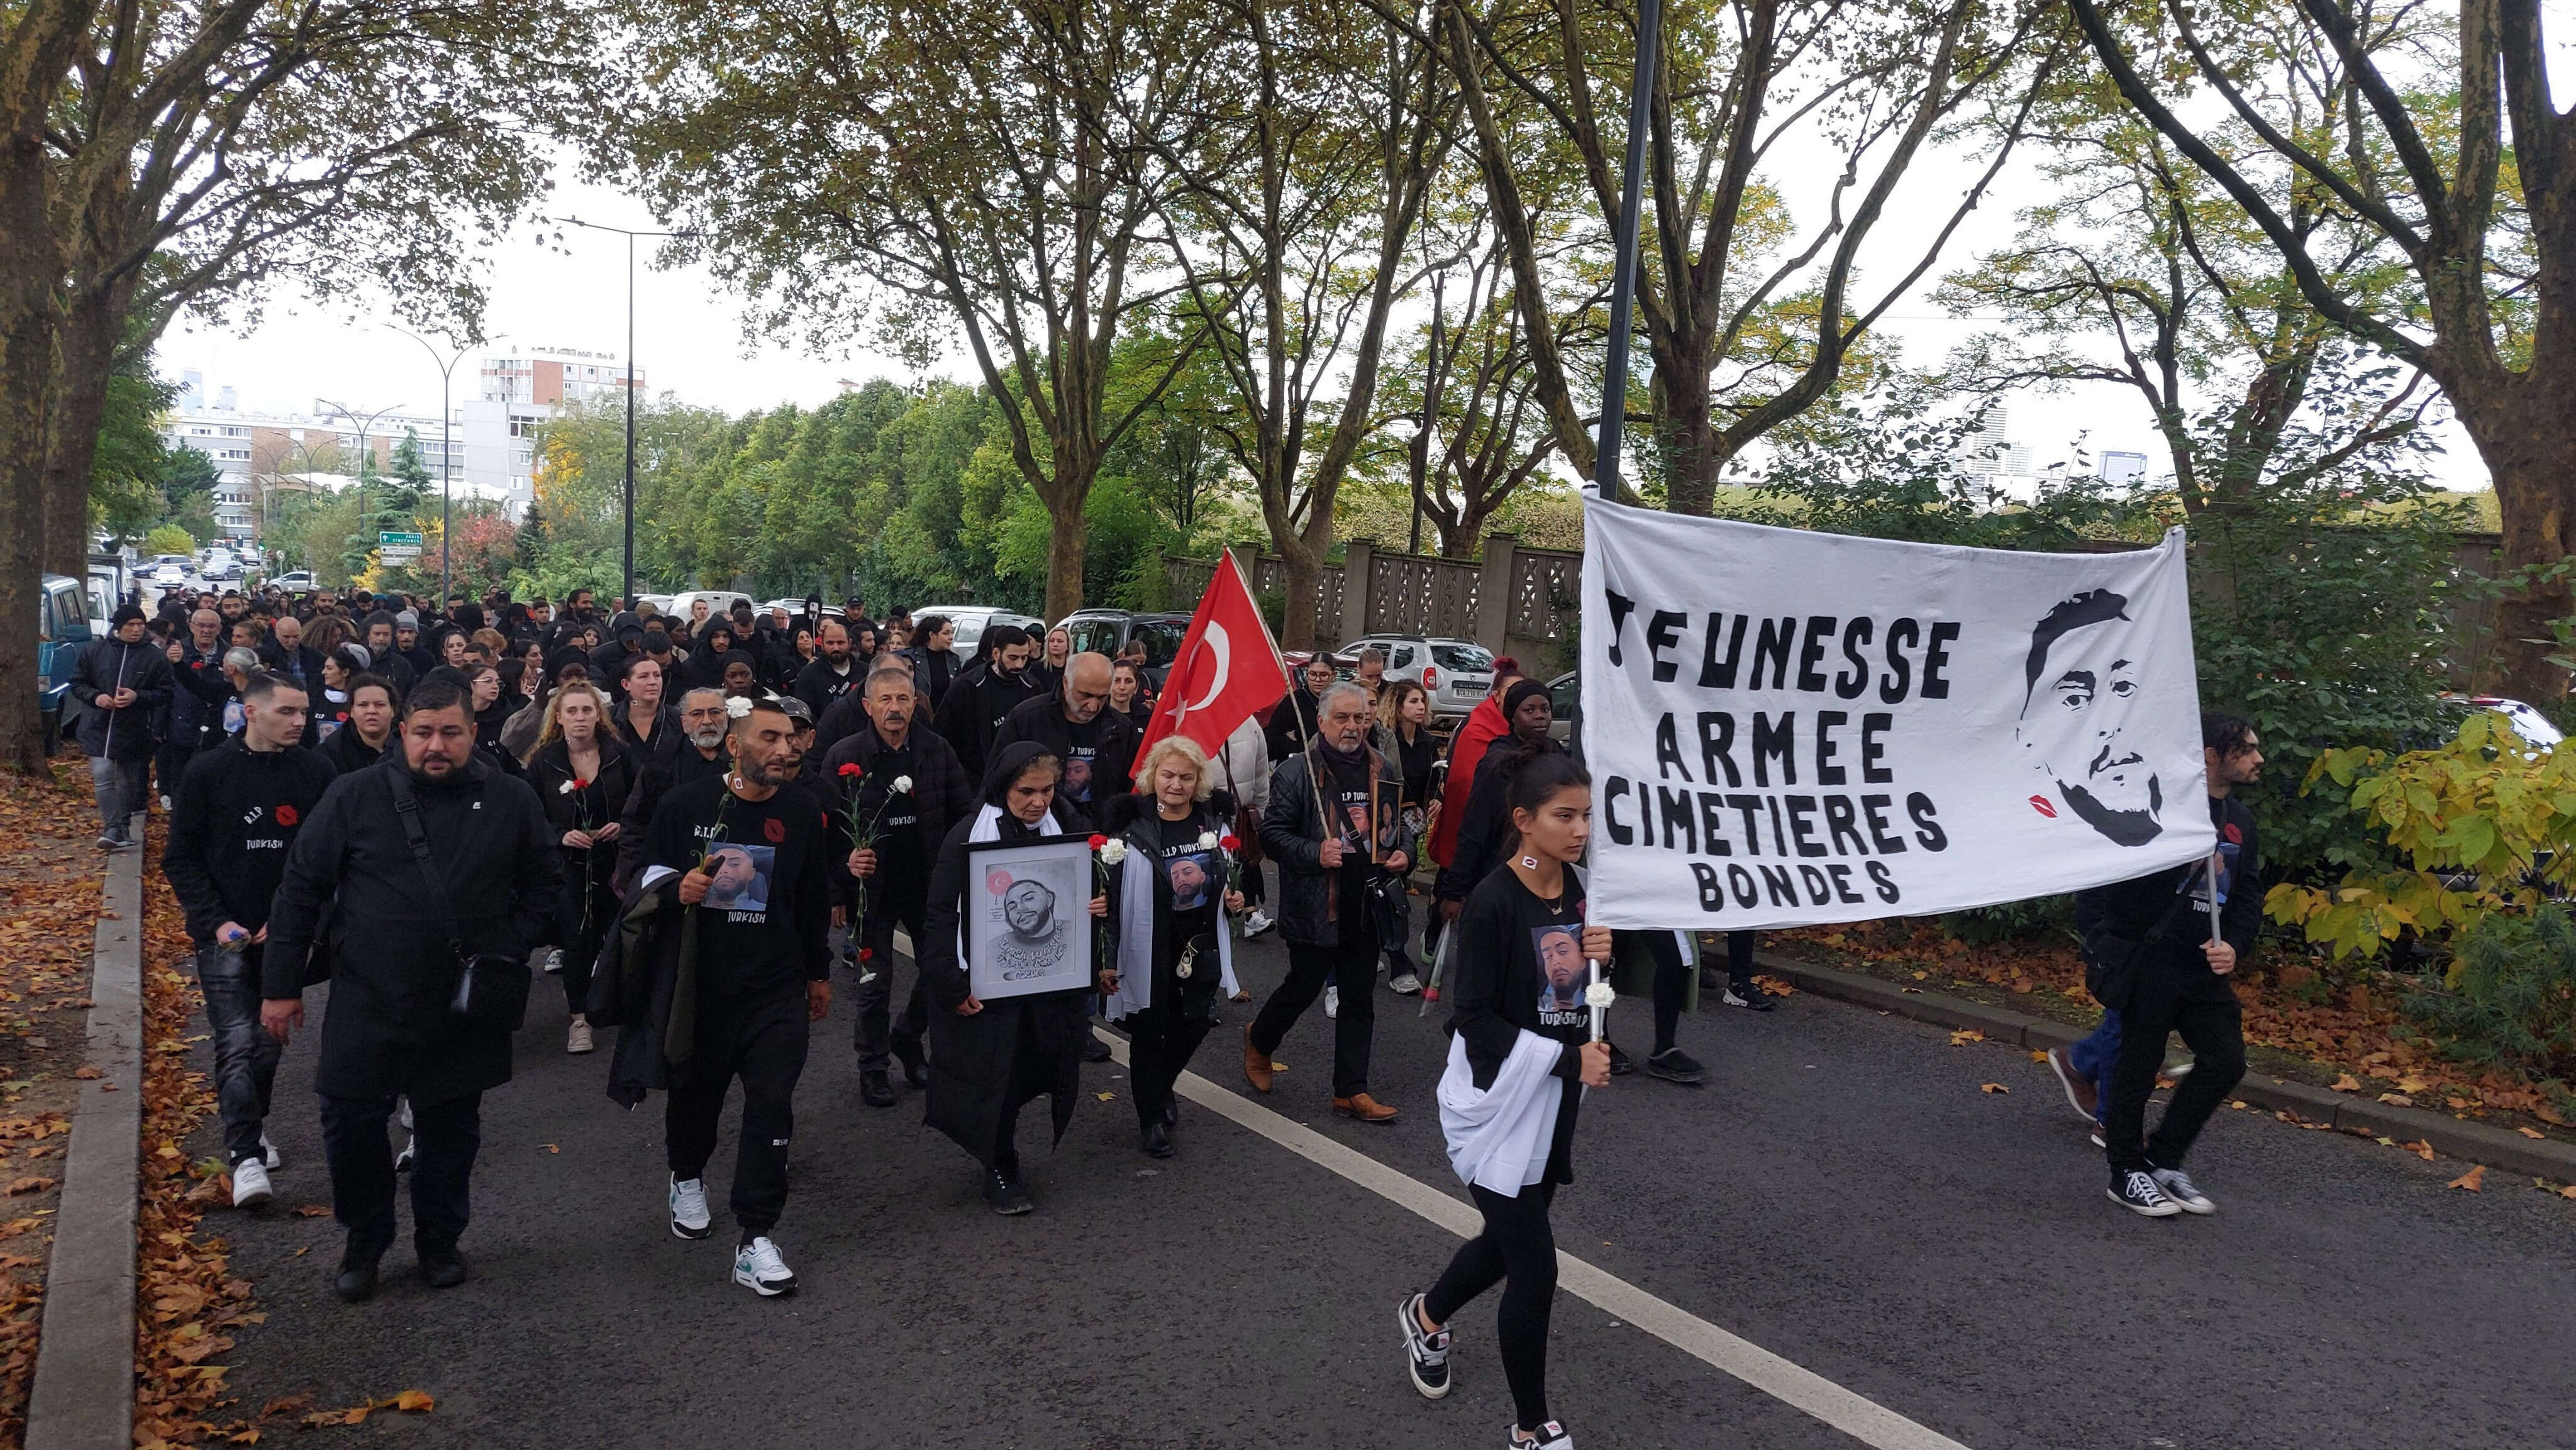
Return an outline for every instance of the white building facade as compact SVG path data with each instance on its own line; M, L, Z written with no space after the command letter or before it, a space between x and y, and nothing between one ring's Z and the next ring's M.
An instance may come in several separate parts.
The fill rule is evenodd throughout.
M628 384L628 368L612 354L561 348L530 348L482 360L477 396L459 409L464 473L484 495L503 497L512 518L522 517L533 498L537 438L542 426L574 407L623 407ZM634 391L644 391L644 373L634 373Z

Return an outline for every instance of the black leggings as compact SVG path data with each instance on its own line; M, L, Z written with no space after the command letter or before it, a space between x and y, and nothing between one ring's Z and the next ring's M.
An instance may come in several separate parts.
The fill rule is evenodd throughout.
M1672 930L1625 930L1614 933L1615 950L1622 951L1642 947L1654 961L1652 997L1654 1024L1654 1053L1659 1054L1675 1047L1677 1026L1691 985L1689 969Z
M1545 1393L1546 1347L1556 1282L1555 1248L1548 1214L1556 1184L1542 1182L1508 1198L1476 1184L1469 1191L1484 1219L1483 1232L1460 1247L1445 1271L1426 1295L1421 1310L1434 1323L1446 1326L1458 1310L1497 1281L1506 1282L1497 1317L1498 1344L1520 1429L1533 1432L1548 1419Z

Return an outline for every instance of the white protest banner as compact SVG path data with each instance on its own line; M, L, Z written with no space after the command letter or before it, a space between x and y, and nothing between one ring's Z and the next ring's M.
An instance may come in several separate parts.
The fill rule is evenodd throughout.
M1615 927L1726 929L1828 923L1943 912L2112 883L2208 855L2215 836L2207 813L2182 530L2149 551L2057 555L1913 544L1679 516L1588 499L1582 591L1581 725L1596 798L1589 894L1593 921Z

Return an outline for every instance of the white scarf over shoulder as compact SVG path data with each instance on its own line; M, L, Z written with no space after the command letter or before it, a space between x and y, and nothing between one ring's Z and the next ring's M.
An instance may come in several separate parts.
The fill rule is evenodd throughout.
M1562 1085L1552 1072L1566 1046L1551 1038L1523 1029L1489 1089L1476 1089L1463 1037L1452 1035L1447 1066L1435 1092L1448 1155L1462 1183L1513 1196L1544 1176L1562 1101Z
M1119 989L1107 998L1104 1015L1112 1022L1151 1007L1153 994L1154 880L1155 865L1147 851L1129 839L1122 879L1116 964L1119 974ZM1216 931L1218 968L1222 993L1230 1000L1239 990L1232 963L1230 918L1223 903L1224 886L1219 882Z

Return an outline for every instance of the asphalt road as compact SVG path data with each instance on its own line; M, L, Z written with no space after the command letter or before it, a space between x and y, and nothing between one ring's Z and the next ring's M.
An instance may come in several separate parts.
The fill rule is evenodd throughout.
M439 1402L430 1415L380 1415L334 1441L475 1447L972 1445L977 1447L1498 1446L1510 1417L1486 1298L1458 1318L1455 1393L1427 1403L1407 1385L1391 1320L1398 1296L1429 1283L1457 1241L1433 1223L1199 1106L1186 1106L1173 1161L1139 1154L1121 1068L1090 1066L1072 1130L1050 1156L1033 1105L1021 1135L1038 1212L1007 1221L984 1209L966 1156L920 1123L917 1093L882 1111L858 1102L845 975L800 1087L792 1198L777 1236L803 1289L768 1302L729 1282L731 1122L710 1174L716 1235L687 1244L667 1232L658 1099L629 1116L601 1092L609 1055L562 1055L560 993L541 979L513 1084L487 1096L467 1287L433 1295L413 1277L407 1227L373 1303L344 1307L328 1291L339 1230L287 1209L326 1202L307 1037L289 1049L270 1131L287 1156L274 1209L210 1218L269 1315L227 1357L244 1410L293 1393L336 1407L421 1387ZM1711 1008L1684 1022L1682 1043L1712 1068L1697 1091L1628 1076L1590 1097L1555 1221L1561 1249L1930 1429L1974 1447L2479 1447L2568 1443L2566 1346L2576 1343L2576 1205L2495 1173L2477 1195L2444 1187L2462 1168L2246 1112L2221 1112L2192 1162L2219 1215L2147 1222L2103 1199L2104 1165L2043 1068L2022 1052L1802 994L1768 1016ZM1551 1346L1551 1405L1585 1447L1850 1447L1854 1439L1563 1292ZM1446 1047L1434 1015L1381 991L1373 1090L1406 1117L1368 1128L1329 1115L1329 1028L1317 1010L1286 1039L1273 1110L1455 1197L1430 1098ZM1200 1073L1245 1098L1237 1042L1254 1004L1240 1004L1199 1055ZM1273 936L1238 957L1257 998L1285 967ZM1614 1013L1614 1035L1639 1050L1648 1034L1642 1004Z

